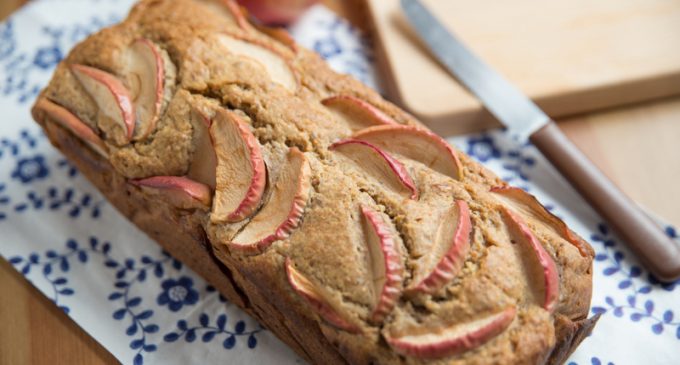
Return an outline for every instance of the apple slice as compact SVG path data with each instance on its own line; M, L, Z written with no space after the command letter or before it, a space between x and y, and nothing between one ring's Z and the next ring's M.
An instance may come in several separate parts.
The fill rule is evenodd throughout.
M418 193L414 182L405 166L380 148L372 144L365 141L353 139L346 139L332 144L330 148L349 158L358 166L378 181L387 185L390 189L410 198L411 199L417 199Z
M340 311L331 304L328 299L328 295L325 289L315 284L296 270L292 261L290 258L286 258L285 267L288 281L293 289L309 304L320 317L330 324L338 328L352 333L356 333L360 332L360 328L342 315Z
M354 134L353 138L369 142L387 151L422 163L436 171L458 180L462 180L462 166L455 151L445 140L433 133L424 129L412 126L402 125L384 125L367 128Z
M91 148L104 157L108 157L107 147L102 140L92 129L76 116L66 109L56 104L45 98L40 98L36 103L34 107L35 112L44 112L49 120L55 122L65 128L78 137ZM35 118L39 120L42 118Z
M150 178L131 180L130 183L140 187L144 190L162 194L167 197L172 205L185 209L200 208L205 208L209 207L211 200L211 192L209 186L197 182L185 177L171 176L155 176Z
M542 280L543 284L543 308L550 312L554 311L559 298L559 277L558 270L554 261L550 255L536 237L527 226L523 220L509 209L504 207L503 210L506 222L509 228L512 242L521 244L528 248L533 253L538 265L540 266L543 276Z
M390 313L401 294L404 270L401 258L400 247L395 238L395 234L383 219L380 213L366 206L361 206L363 217L363 228L366 238L373 284L373 289L375 300L374 308L370 316L371 323L380 323L386 315Z
M271 38L281 43L287 47L293 52L296 53L298 52L298 48L297 44L293 38L290 34L285 28L279 27L271 27L262 25L254 24L255 28L259 31L265 34Z
M434 332L397 337L385 336L388 343L396 352L403 355L426 359L433 359L460 354L480 346L487 342L507 329L514 319L516 314L516 308L509 307L504 310L486 317L440 329Z
M440 257L432 270L426 273L416 273L412 282L409 286L406 291L410 293L422 292L432 294L451 281L460 270L467 256L470 245L471 222L469 209L467 203L462 200L457 200L451 209L445 215L438 228L437 237L437 242L435 246L436 251L432 253L436 257Z
M532 195L519 188L508 186L495 187L490 190L493 194L501 203L526 217L530 217L536 223L554 231L568 242L573 245L578 249L581 256L585 257L591 255L592 250L588 247L588 244L572 232L563 221L551 213Z
M324 99L320 102L330 109L338 119L348 125L353 132L372 126L383 125L397 124L393 119L380 110L369 103L351 95L339 95Z
M216 187L215 200L211 216L211 222L216 223L241 221L252 214L258 206L262 197L266 182L266 170L265 165L258 141L251 132L248 125L235 114L222 109L218 109L210 127L210 135L213 142L217 161L216 172Z
M136 121L134 140L145 139L155 128L163 106L166 84L166 66L160 48L148 39L141 38L134 41L126 50L127 62L126 73L128 77L132 99L135 105Z
M245 15L239 5L233 0L221 0L233 17L238 25L242 30L248 30L250 25Z
M214 190L216 186L216 180L217 158L210 133L212 121L209 117L197 109L193 109L191 118L193 129L193 142L195 147L187 175L190 178L209 186Z
M273 49L254 40L242 40L230 35L224 34L220 34L218 38L222 45L226 47L229 52L247 59L260 65L267 73L272 81L281 85L290 91L294 92L297 88L297 79L294 74L285 58Z
M100 115L99 127L108 135L115 135L115 129L120 129L124 135L124 141L129 142L134 134L135 122L135 109L130 94L121 81L111 74L95 68L78 64L74 64L69 67L73 73L82 85L99 107ZM106 118L102 123L101 117Z
M305 155L295 147L288 149L287 160L282 168L268 200L262 208L250 221L232 240L229 247L246 253L260 253L274 242L288 237L298 225L303 215L308 200L311 183L311 169Z

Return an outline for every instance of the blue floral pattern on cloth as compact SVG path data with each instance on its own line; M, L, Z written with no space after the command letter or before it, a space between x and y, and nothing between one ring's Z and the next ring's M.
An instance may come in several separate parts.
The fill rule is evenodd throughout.
M161 306L167 305L171 311L176 312L180 310L185 305L193 305L197 303L198 299L198 292L193 287L193 281L188 277L184 276L176 280L172 279L168 279L162 282L162 292L157 299L157 304Z
M133 0L35 0L0 26L0 105L4 120L0 125L0 254L51 300L124 364L187 364L198 358L207 363L297 364L303 362L270 333L224 298L195 273L165 252L118 213L68 161L52 148L38 126L31 121L28 108L56 65L76 42L95 30L124 18ZM519 145L498 131L453 138L449 140L506 180L533 193L554 213L563 218L578 234L590 239L596 252L594 267L595 288L592 311L603 315L596 330L568 361L570 365L631 364L672 364L680 357L680 282L662 284L647 272L592 211L559 177L531 145ZM338 71L348 73L374 87L378 86L368 39L323 7L317 5L298 23L291 28L291 33L305 46L318 52ZM678 241L676 229L668 225L665 232Z

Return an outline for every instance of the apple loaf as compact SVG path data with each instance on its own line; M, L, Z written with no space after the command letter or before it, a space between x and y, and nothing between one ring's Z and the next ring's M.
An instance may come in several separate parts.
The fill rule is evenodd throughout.
M188 264L312 364L561 364L590 330L597 319L587 319L592 286L592 248L528 193L510 186L435 135L410 116L352 78L335 73L314 53L297 46L287 33L254 25L232 1L146 0L136 5L124 22L94 34L74 48L57 69L31 111L52 142L99 188L115 207L169 251Z

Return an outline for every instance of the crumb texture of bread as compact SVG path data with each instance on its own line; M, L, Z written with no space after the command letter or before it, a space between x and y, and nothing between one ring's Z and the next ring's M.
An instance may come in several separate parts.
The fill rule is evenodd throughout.
M296 45L285 32L254 26L231 0L142 0L122 23L97 32L75 47L59 66L31 111L52 142L103 192L115 207L171 253L180 258L312 364L561 364L590 331L598 318L587 319L592 287L593 249L528 193L511 187L372 90L348 76L334 73L317 55Z

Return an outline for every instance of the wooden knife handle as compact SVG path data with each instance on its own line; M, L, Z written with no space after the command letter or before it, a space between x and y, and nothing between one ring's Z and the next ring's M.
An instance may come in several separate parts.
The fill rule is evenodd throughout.
M661 228L657 225L587 158L560 130L555 123L551 121L533 134L530 138L533 143L547 158L570 182L585 199L601 214L646 266L660 281L672 281L680 278L680 246L666 235Z

